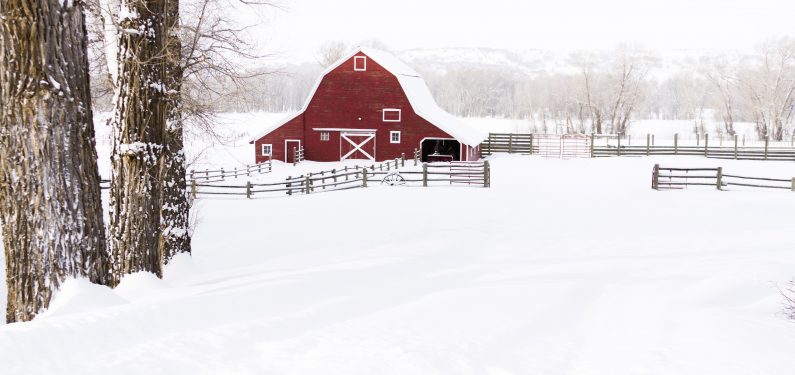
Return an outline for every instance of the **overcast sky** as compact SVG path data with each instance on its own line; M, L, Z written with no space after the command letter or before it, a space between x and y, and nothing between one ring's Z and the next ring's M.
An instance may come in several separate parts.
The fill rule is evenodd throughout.
M311 59L320 44L328 40L344 40L352 42L376 38L396 50L416 48L457 47L534 48L569 50L588 48L609 48L623 42L637 43L657 50L747 49L760 40L772 36L795 35L795 0L562 0L544 1L490 0L282 0L285 10L273 12L269 18L266 45L288 57L298 59Z

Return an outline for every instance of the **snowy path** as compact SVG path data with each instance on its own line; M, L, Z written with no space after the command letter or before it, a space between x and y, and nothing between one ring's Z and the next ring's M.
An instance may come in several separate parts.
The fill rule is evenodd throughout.
M563 161L524 157L498 157L493 160L493 188L372 188L282 199L202 201L198 209L201 221L194 240L194 258L180 258L170 265L162 282L142 273L127 277L115 291L78 282L69 283L49 313L29 323L0 326L0 374L10 374L572 374L791 374L795 365L795 326L783 319L777 287L795 276L794 193L757 190L719 192L709 189L663 192L649 190L650 168L656 161L668 166L722 166L737 173L774 177L795 176L795 163L761 163L706 160L702 158L621 158Z

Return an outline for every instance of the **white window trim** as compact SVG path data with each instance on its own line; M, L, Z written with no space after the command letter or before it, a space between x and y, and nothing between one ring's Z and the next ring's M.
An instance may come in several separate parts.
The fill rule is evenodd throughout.
M366 71L367 63L367 57L365 56L355 56L354 59L354 71ZM358 62L360 61L364 62L363 63L363 67L360 68Z
M330 132L324 131L322 132L320 132L320 140L325 142L326 141L330 141Z
M390 143L397 144L401 143L401 131L390 131ZM397 141L394 140L392 136L396 134L397 134Z
M382 111L382 121L385 122L401 122L402 117L402 113L401 109L395 108L384 108ZM398 116L397 120L387 120L386 117L386 113L389 112L397 112Z
M261 152L262 156L271 156L272 154L273 149L272 144L261 144ZM266 146L270 149L270 152L267 153L265 152Z

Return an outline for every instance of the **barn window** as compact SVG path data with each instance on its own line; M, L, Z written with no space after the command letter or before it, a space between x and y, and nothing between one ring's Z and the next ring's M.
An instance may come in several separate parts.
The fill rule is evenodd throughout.
M330 140L330 136L329 132L321 132L320 135L320 140L323 141L328 141Z
M400 122L401 120L401 109L385 108L384 110L383 108L382 116L383 122Z
M262 156L270 156L272 153L272 144L262 144L261 146Z
M367 60L366 56L357 56L355 57L354 58L354 71L366 71L366 68Z
M400 143L401 141L401 132L399 131L391 131L390 134L390 143Z

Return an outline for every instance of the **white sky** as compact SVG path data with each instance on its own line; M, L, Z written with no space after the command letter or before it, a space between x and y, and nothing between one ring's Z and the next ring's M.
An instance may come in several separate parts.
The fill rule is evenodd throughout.
M539 1L481 0L282 0L285 6L283 11L274 12L267 24L265 45L286 57L309 60L313 57L319 45L328 40L344 40L352 42L376 38L394 49L449 47L490 47L516 49L535 48L568 50L588 48L610 48L622 42L638 43L646 47L663 51L705 49L717 50L747 49L760 40L772 36L795 35L795 0L657 0L563 0Z

